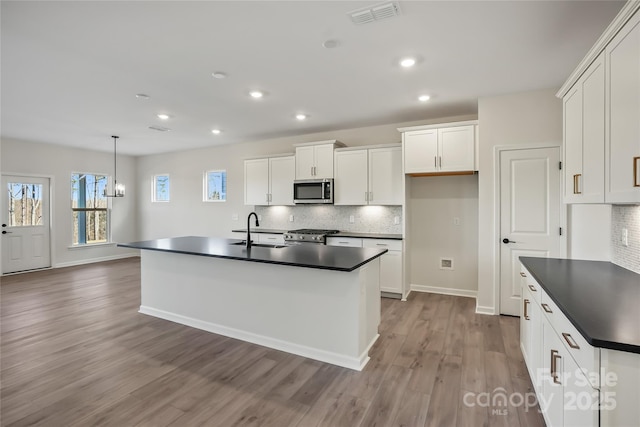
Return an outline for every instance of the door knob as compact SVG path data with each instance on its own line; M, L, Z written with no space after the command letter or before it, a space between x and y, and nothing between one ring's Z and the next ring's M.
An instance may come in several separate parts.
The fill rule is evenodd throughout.
M3 222L2 227L7 227L7 224L4 224Z
M8 231L4 230L3 229L2 234L11 234L11 232L6 232Z
M507 238L505 238L501 241L505 244L512 243L517 243L514 241L512 241Z

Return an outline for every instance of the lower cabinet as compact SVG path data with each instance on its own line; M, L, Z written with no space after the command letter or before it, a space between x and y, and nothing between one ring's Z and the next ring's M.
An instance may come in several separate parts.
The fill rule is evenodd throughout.
M545 292L534 280L526 269L522 266L522 300L520 326L521 327L520 344L524 359L538 398L538 402L547 426L570 426L583 427L598 426L600 417L599 408L600 393L599 388L599 349L589 345L570 322L551 300ZM534 298L532 289L540 294Z
M401 240L379 239L340 237L327 237L327 245L335 246L377 248L389 249L380 259L380 284L381 292L396 294L401 298L403 294L403 243Z

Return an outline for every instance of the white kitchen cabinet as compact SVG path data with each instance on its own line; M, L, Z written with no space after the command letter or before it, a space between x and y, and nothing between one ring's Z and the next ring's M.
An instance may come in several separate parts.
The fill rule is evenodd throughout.
M590 66L585 73L567 95L563 98L564 123L564 203L604 203L604 192L605 174L603 161L605 145L605 71L604 54L601 54Z
M382 292L387 292L402 295L403 291L403 242L399 240L381 239L363 239L363 248L369 248L388 249L388 252L382 255L380 262L380 288Z
M385 147L362 149L336 149L334 159L335 173L334 205L401 205L403 196L402 152L400 146L389 146Z
M285 243L283 234L265 233L256 233L253 235L257 236L258 243L264 244L268 244L281 245Z
M468 173L477 170L475 161L476 155L476 123L464 122L460 124L453 123L442 127L426 126L399 129L403 132L404 164L404 173L414 175L427 175Z
M607 116L608 132L606 140L605 161L605 202L610 203L640 203L640 11L635 14L608 44L605 50L605 59L607 70Z
M525 278L522 278L522 295L520 320L521 350L527 367L535 389L540 392L541 384L536 380L538 375L536 371L536 367L542 366L542 341L543 337L542 324L542 313L539 305L532 293ZM520 274L528 274L524 272Z
M258 159L245 160L244 167L245 205L293 205L293 185L295 169L295 157L291 155L277 157Z
M327 245L332 246L357 247L363 248L363 238L341 237L327 237L326 242Z
M334 178L334 148L345 145L333 140L314 143L297 144L295 147L296 151L295 172L295 179L315 179Z

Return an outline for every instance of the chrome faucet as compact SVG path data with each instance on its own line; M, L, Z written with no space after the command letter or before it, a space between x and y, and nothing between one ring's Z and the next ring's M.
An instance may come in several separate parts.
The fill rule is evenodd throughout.
M251 248L251 244L250 225L250 219L252 215L255 216L255 227L259 227L258 215L254 212L252 212L248 215L247 220L247 233L246 244L246 248L249 249Z

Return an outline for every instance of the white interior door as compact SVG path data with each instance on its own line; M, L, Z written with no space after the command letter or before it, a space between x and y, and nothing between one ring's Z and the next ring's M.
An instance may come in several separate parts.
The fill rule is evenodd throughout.
M561 195L560 191L561 179L559 167L560 151L559 147L518 150L508 150L500 152L500 214L501 218L500 251L500 292L501 296L500 314L519 315L520 296L519 256L550 257L557 257L561 255L560 247Z
M3 193L2 200L2 230L1 234L2 254L2 273L8 273L50 267L51 263L50 248L49 187L49 178L43 178L2 175L2 182Z

